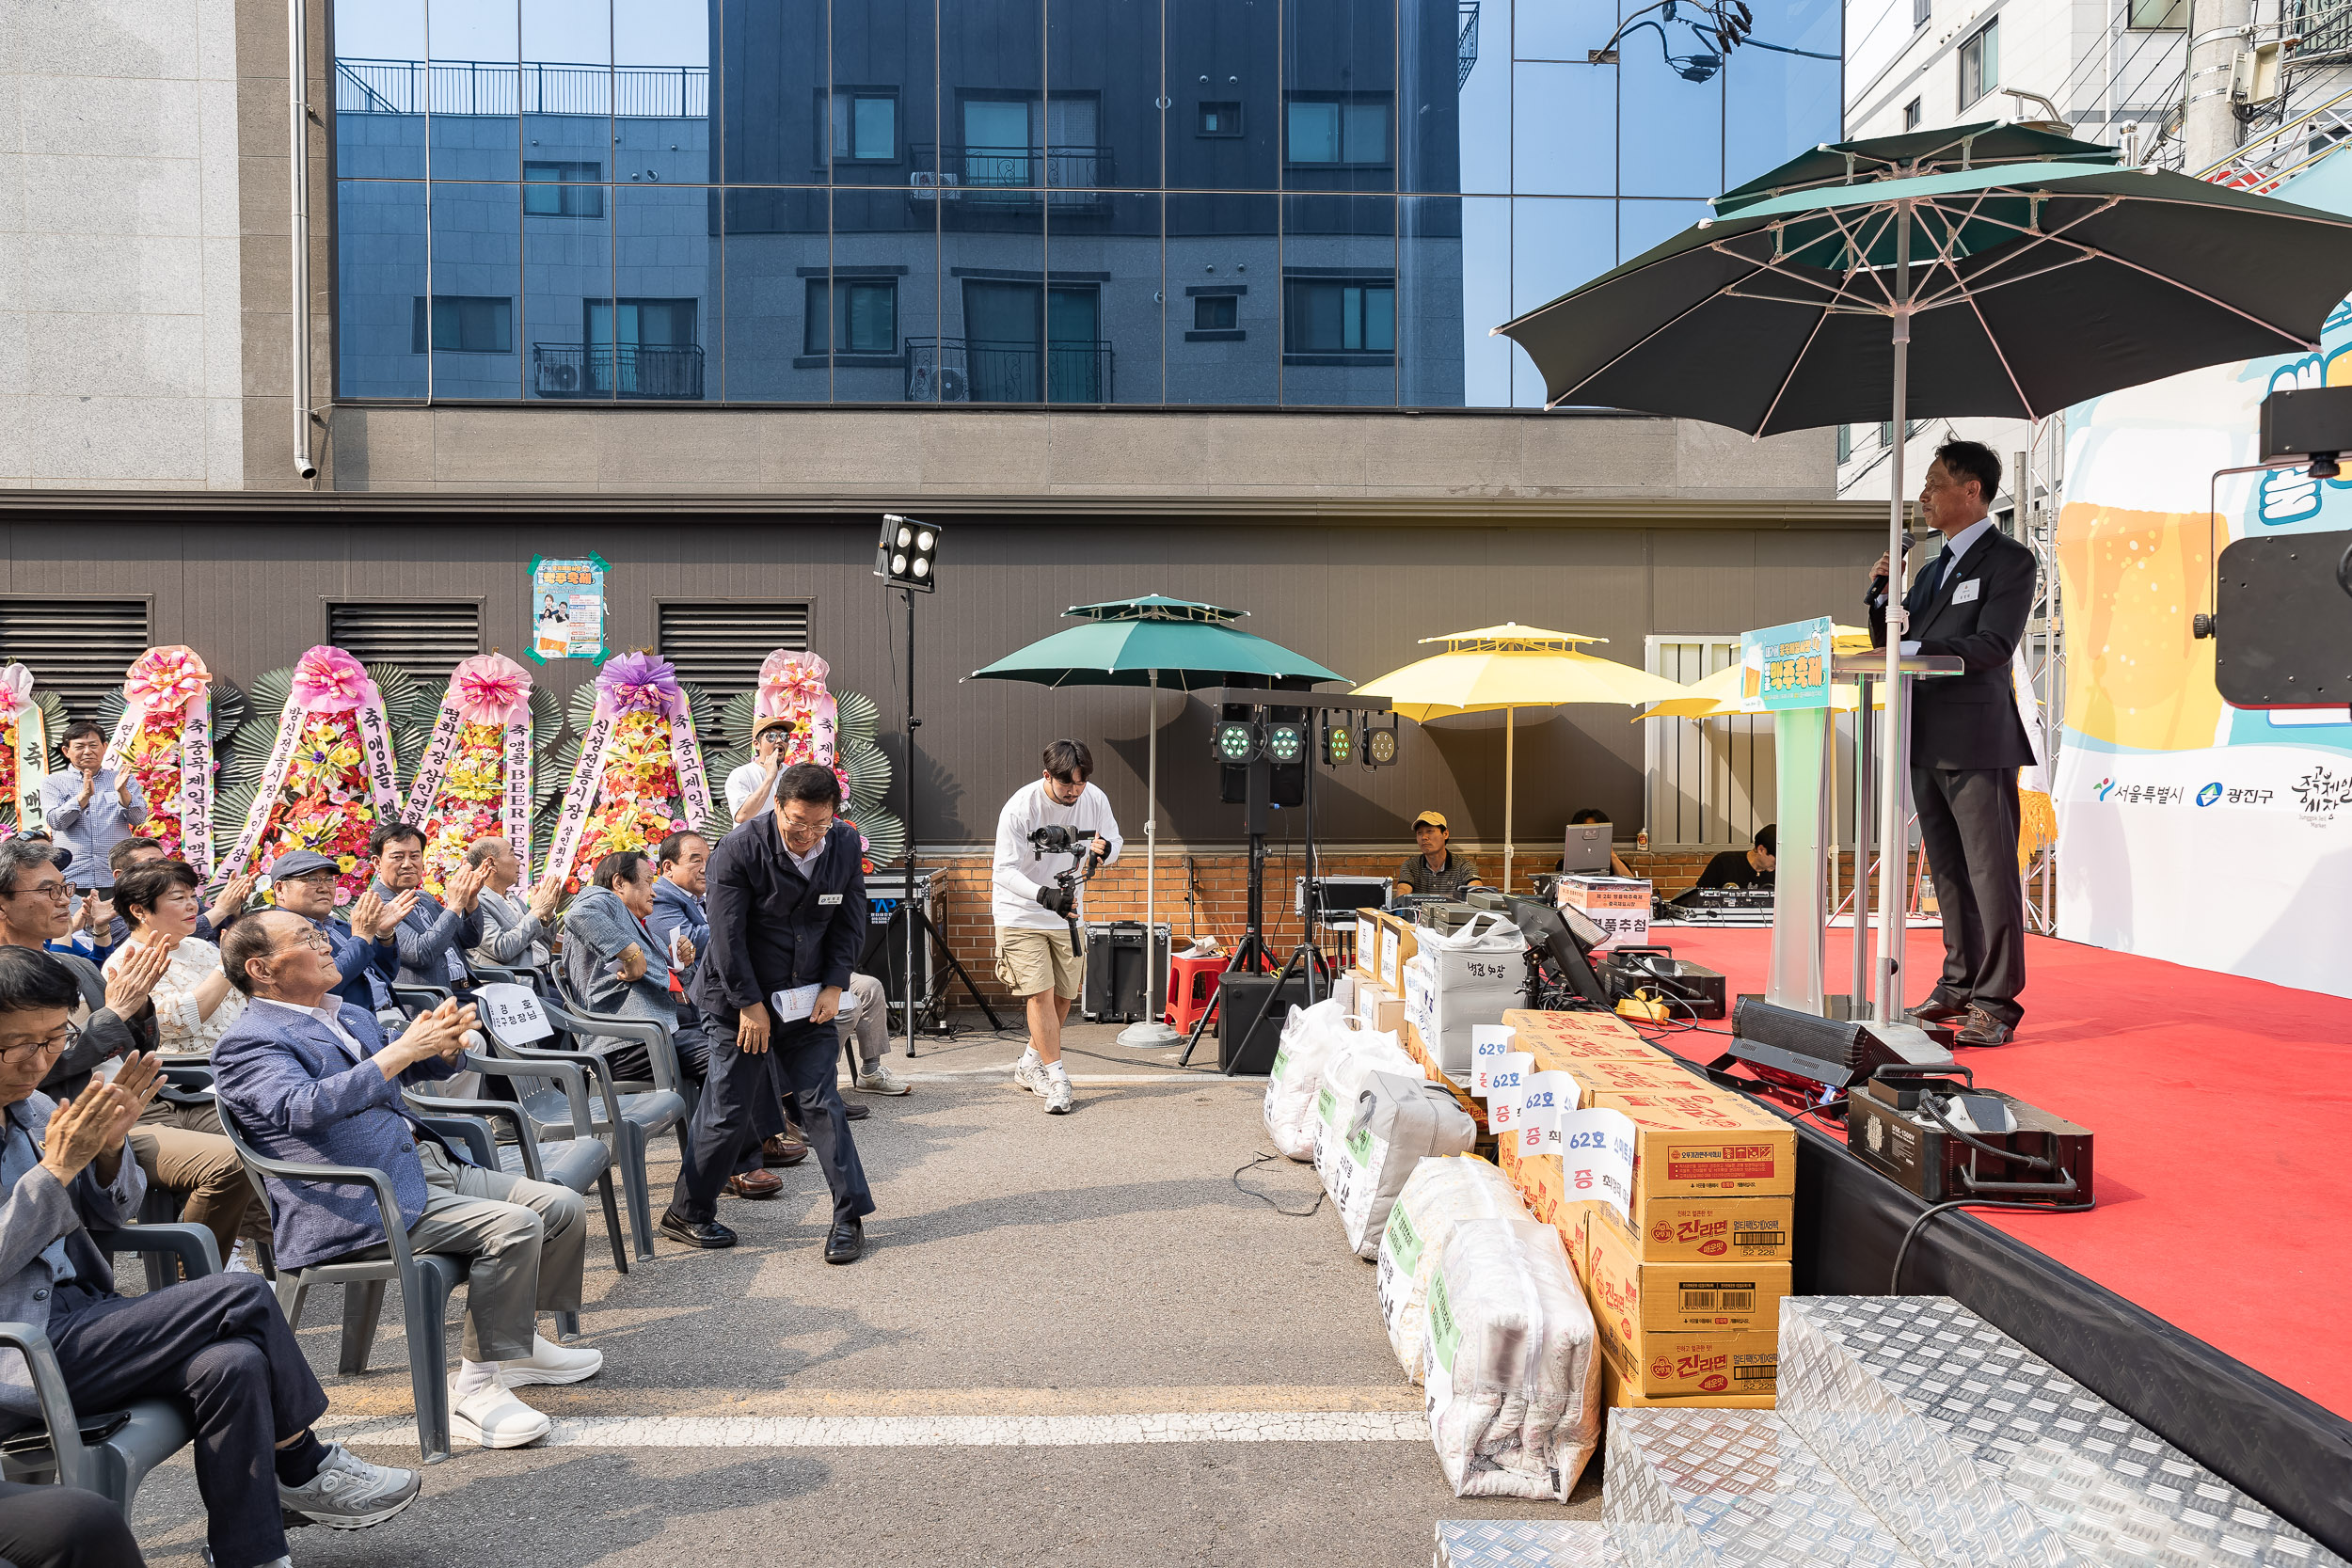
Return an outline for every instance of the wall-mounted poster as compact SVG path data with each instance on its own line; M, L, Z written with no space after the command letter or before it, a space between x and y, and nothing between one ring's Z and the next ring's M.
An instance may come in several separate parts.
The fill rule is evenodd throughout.
M583 558L533 558L531 570L532 657L543 663L564 658L601 659L604 656L606 561L593 553Z

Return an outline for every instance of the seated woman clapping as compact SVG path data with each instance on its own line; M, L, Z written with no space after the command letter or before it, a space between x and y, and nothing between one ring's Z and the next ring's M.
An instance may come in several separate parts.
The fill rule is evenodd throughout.
M116 883L115 901L130 923L132 937L108 961L109 974L135 945L161 945L171 955L164 974L152 990L159 1049L167 1053L209 1054L215 1043L242 1014L247 999L230 985L215 943L193 935L201 908L199 877L185 862L160 859L126 866Z

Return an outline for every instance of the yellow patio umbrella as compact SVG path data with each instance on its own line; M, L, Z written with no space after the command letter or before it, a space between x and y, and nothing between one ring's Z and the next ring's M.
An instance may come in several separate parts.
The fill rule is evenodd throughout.
M1686 694L1680 684L1614 661L1578 651L1578 644L1606 643L1607 639L1509 624L1422 640L1422 644L1444 643L1446 650L1359 687L1352 694L1386 698L1395 711L1418 722L1462 714L1504 711L1506 728L1504 889L1510 888L1516 710L1524 707L1549 707L1570 704L1634 705L1671 700Z

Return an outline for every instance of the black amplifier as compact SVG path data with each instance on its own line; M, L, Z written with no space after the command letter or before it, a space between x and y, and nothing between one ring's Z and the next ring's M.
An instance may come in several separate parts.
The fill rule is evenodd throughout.
M1647 988L1666 999L1669 1011L1674 1018L1721 1019L1727 1015L1727 994L1724 975L1694 963L1674 958L1670 948L1660 946L1620 947L1605 955L1597 971L1613 997L1628 998Z
M1908 1077L1869 1081L1851 1089L1846 1104L1847 1145L1856 1158L1931 1203L1975 1197L2043 1204L2059 1209L2089 1208L2093 1200L2091 1132L1997 1090L1975 1088L1956 1077Z

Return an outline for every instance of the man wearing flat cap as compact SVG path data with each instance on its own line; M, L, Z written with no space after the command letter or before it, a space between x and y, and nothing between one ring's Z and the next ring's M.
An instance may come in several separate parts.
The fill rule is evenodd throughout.
M339 877L337 863L315 851L298 849L279 856L269 869L277 907L308 919L327 937L342 982L332 993L342 1003L373 1015L393 1004L389 986L399 974L399 950L390 934L415 903L415 892L405 893L387 906L370 887L350 905L348 921L335 913L334 897Z

